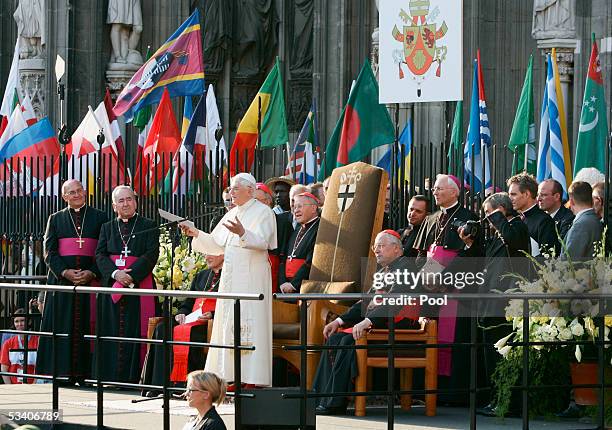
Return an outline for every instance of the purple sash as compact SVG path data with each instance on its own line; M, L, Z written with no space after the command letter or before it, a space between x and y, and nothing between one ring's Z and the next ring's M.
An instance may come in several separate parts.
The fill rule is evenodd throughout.
M59 241L59 254L62 256L83 256L94 257L96 248L98 243L98 239L86 238L82 238L83 242L82 248L80 248L78 242L79 238L60 238Z
M447 304L440 307L438 318L438 344L444 343L449 344L454 342L455 338L455 333L458 302L455 300L449 299ZM432 259L445 267L447 267L454 258L458 255L458 251L446 249L441 246L431 245L427 252L427 257ZM440 348L438 351L438 375L450 376L452 367L452 348Z
M140 296L140 333L142 338L146 339L148 331L148 323L150 318L155 316L155 298L152 296ZM151 274L148 274L139 284L139 289L153 289L153 279ZM138 260L138 257L129 256L124 259L126 263L124 268L128 268ZM140 352L140 364L143 365L146 353L146 344L142 344ZM111 296L113 303L117 303L121 298L123 294L112 294ZM121 255L111 255L110 258L116 265L116 260L123 258ZM122 284L117 281L113 284L112 288L125 288Z
M80 238L83 240L82 247L80 247L78 242L79 238L75 237L76 238L63 238L59 239L59 254L62 256L85 256L94 258L98 242L98 239L86 238ZM91 333L95 333L96 311L96 299L95 294L90 294L90 327ZM93 279L91 283L91 287L100 287L101 285L98 279ZM93 351L94 344L91 342L91 347Z

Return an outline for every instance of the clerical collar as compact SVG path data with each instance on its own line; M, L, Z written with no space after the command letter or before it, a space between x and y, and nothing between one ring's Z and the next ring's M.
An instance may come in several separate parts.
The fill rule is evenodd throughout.
M320 218L318 217L320 216L315 216L314 218L302 225L300 226L304 228L311 226L309 225L311 225Z
M133 216L127 219L124 219L119 216L117 218L118 221L121 221L125 223L128 223L137 216L138 216L138 213L135 213Z
M248 209L256 200L253 198L252 198L246 202L242 205L238 205L235 207L237 207L239 212L242 212Z
M70 207L70 209L77 213L81 211L80 210L84 207L85 207L85 204L84 204L78 208L74 208Z
M525 215L530 211L536 206L537 206L537 202L524 211L522 211L522 214Z
M440 206L441 211L445 214L450 211L454 209L459 203L457 200L453 205L447 208L441 207Z

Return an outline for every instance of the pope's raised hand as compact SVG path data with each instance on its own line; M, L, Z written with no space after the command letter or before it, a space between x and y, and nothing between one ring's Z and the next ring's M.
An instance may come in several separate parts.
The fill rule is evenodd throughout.
M240 237L244 235L245 231L244 227L243 226L237 217L235 217L233 221L229 219L224 223L223 224L229 231L236 234Z
M186 220L181 222L178 225L179 227L185 235L193 237L197 237L199 235L199 231L195 226L195 225L192 221Z

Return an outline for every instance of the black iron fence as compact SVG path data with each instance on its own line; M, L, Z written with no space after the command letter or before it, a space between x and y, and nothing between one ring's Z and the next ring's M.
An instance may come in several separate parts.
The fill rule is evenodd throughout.
M477 429L476 404L476 394L480 391L490 390L490 387L477 387L478 349L493 347L490 343L479 342L477 335L477 317L470 318L470 341L439 344L405 344L395 342L396 329L393 317L389 319L389 342L379 344L336 346L307 344L308 322L307 313L310 300L354 300L371 299L372 295L360 294L278 294L275 299L300 302L300 345L286 346L287 350L299 350L301 355L300 388L299 393L284 393L283 398L299 398L301 402L299 429L307 429L307 411L306 406L308 398L339 396L384 396L388 397L387 412L388 429L392 429L395 422L394 400L397 395L415 395L448 393L469 395L470 429ZM218 293L125 289L122 294L142 296L149 295L164 297L164 319L169 322L172 299L191 297L207 297L234 301L234 341L232 345L220 345L202 342L183 342L171 340L170 324L166 324L162 340L99 335L99 324L94 334L84 336L85 341L94 342L98 352L108 342L129 342L143 344L162 344L164 348L164 382L161 386L101 380L99 367L96 378L84 380L96 387L97 415L97 427L104 428L103 406L105 387L117 387L161 390L163 394L163 429L170 429L170 394L183 389L170 386L169 348L173 345L203 346L213 348L232 348L238 357L241 351L254 350L254 346L242 346L240 336L240 303L244 300L262 300L264 295L250 294L235 295ZM306 389L307 372L306 357L308 351L318 351L347 348L386 350L388 362L387 390L335 393L313 393ZM470 352L470 379L469 388L424 390L420 389L400 390L395 384L394 378L395 354L399 351L410 349L443 348L468 348ZM523 324L523 338L528 341L508 343L513 346L522 346L522 382L513 388L521 391L522 407L522 429L528 429L530 420L528 393L532 390L554 390L572 388L595 388L598 394L597 429L605 429L605 393L612 385L605 382L605 350L612 342L604 338L604 318L595 318L598 335L594 341L587 342L596 344L598 359L598 380L596 384L533 384L529 377L529 362L530 348L537 345L584 345L587 341L537 342L529 340L529 324ZM467 294L445 294L446 298L461 301L503 300L514 299L523 301L523 320L529 322L529 300L572 300L584 298L604 304L599 316L606 315L608 301L612 298L612 294L606 293L578 295L574 294L505 294ZM32 285L19 285L8 283L0 283L0 290L27 291L35 290L79 294L96 294L96 299L103 294L112 294L115 289L68 286ZM59 384L68 378L57 376L57 357L54 357L53 375L0 372L3 375L52 380L51 406L55 410L59 409ZM242 393L240 383L235 383L235 429L243 428L242 418L243 398L253 397L258 394ZM52 337L54 348L58 339L66 337L70 334L55 332L0 330L0 333L19 333L28 336L47 336ZM234 373L236 382L241 380L241 360L234 360ZM101 311L100 300L96 300L99 316ZM27 355L27 339L24 350ZM32 316L27 314L26 319Z
M132 289L122 289L122 295L163 297L163 317L165 321L162 339L154 339L114 336L104 336L100 334L100 325L97 321L95 334L85 334L82 339L87 342L94 342L96 354L104 349L104 343L119 342L154 345L159 344L163 345L164 379L163 385L153 385L116 381L101 380L101 360L96 360L95 378L85 379L84 383L96 386L97 428L104 429L104 418L103 407L105 387L118 387L135 389L158 390L162 391L163 405L163 429L170 430L170 397L173 392L184 392L184 389L170 386L170 348L174 345L183 345L213 348L228 348L234 350L234 356L240 356L241 351L254 351L254 346L241 345L240 329L241 313L241 301L261 301L264 297L260 294L238 294ZM234 301L234 321L233 344L229 345L198 342L173 341L171 334L171 299L200 298L200 297ZM51 337L53 353L51 375L28 374L27 367L28 360L24 360L26 370L22 373L0 372L0 376L10 376L27 379L32 378L51 381L52 385L51 407L55 411L59 411L59 383L69 381L68 377L58 376L57 340L70 337L70 333L59 333L54 329L50 332L27 330L29 321L38 321L41 316L30 313L29 307L25 314L26 330L22 331L3 329L0 333L18 334L25 335L23 354L28 357L28 336ZM117 293L116 289L100 287L41 285L20 285L4 282L0 284L0 290L21 292L36 291L77 294L96 294L96 315L102 316L102 309L100 295ZM236 428L242 428L242 399L252 397L251 393L242 393L241 384L236 382L234 392L228 394L234 396ZM234 360L233 369L236 381L241 381L241 360ZM52 294L54 309L59 309L58 294ZM59 312L53 312L53 327L57 326Z

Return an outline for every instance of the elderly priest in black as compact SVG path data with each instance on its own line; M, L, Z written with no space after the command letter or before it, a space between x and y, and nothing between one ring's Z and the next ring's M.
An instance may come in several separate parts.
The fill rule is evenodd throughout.
M117 294L101 295L100 334L104 336L114 336L140 338L146 338L149 318L155 316L155 297L149 296L121 295L122 290L129 288L154 289L155 285L152 276L152 271L157 261L159 253L159 233L153 220L139 216L136 212L137 203L134 192L129 186L118 186L112 192L113 208L118 217L103 225L96 251L96 260L101 273L103 286L116 288ZM93 373L96 374L96 361L100 359L100 379L124 382L134 382L138 381L147 346L135 343L104 341L100 345L100 349L95 351ZM137 234L146 230L146 234Z
M433 190L433 196L440 209L427 217L420 229L414 244L419 253L418 264L431 263L436 262L431 270L445 273L466 272L471 269L465 265L471 261L468 257L482 256L482 239L477 235L472 246L467 246L460 238L457 230L459 224L478 220L477 215L459 204L460 182L454 175L437 175ZM469 318L456 318L461 310L469 305L448 299L448 304L437 308L427 307L422 310L422 317L438 317L438 338L440 343L449 343L469 341ZM440 386L446 388L467 388L469 384L468 372L464 370L469 367L469 352L465 349L440 348L439 353L438 373ZM448 403L463 404L466 397L453 394L448 397ZM445 286L431 285L427 287L435 292L446 292ZM466 291L453 289L449 292ZM444 394L438 397L444 400Z
M179 341L207 342L207 335L208 321L214 318L216 299L212 298L198 297L200 298L188 298L183 301L178 309L175 319L176 323L171 332L170 340ZM203 347L183 345L173 345L171 351L168 370L170 374L170 381L185 384L188 372L204 368L205 362L205 355ZM212 255L205 255L208 268L197 273L190 286L190 292L217 292L221 277L221 271L224 260L224 254L216 256ZM148 352L142 374L141 383L148 385L162 385L164 381L163 345L151 345ZM163 339L165 329L165 325L162 320L156 327L152 339ZM198 317L193 321L186 321L188 314L193 318ZM146 396L154 396L157 392L147 392Z
M319 224L319 219L318 208L319 202L318 198L309 192L298 194L294 199L293 212L295 220L298 222L298 227L294 230L289 239L281 261L278 277L281 292L286 293L299 292L303 280L308 278L309 276Z
M390 306L381 304L377 305L372 301L366 303L359 301L352 306L347 312L325 326L323 332L327 346L343 346L354 345L355 341L363 337L366 331L372 328L387 328L389 319L394 318L396 328L412 329L419 327L418 320L418 308L414 307ZM353 390L353 380L357 375L356 355L354 349L323 350L313 384L313 390L318 393L332 394L342 392L349 392ZM403 249L399 234L392 230L384 230L377 235L373 247L377 262L381 267L375 275L375 281L377 275L409 270L409 259L403 256ZM324 415L342 414L346 411L347 399L343 397L322 397L318 399L317 413ZM390 293L402 294L411 292L410 286L406 284L387 284L379 285L375 282L370 292L379 294Z
M86 205L86 196L82 184L78 181L71 178L62 185L62 199L67 203L68 207L49 216L44 239L44 252L45 262L48 268L47 283L53 285L99 285L100 273L96 265L95 252L101 227L108 219L105 213ZM57 376L69 376L71 382L89 377L90 361L90 344L83 339L83 335L90 334L93 329L95 309L90 310L90 301L95 307L95 296L86 294L47 293L41 330L71 335L68 339L57 338ZM52 339L48 337L40 337L36 368L39 374L53 374L53 352Z

